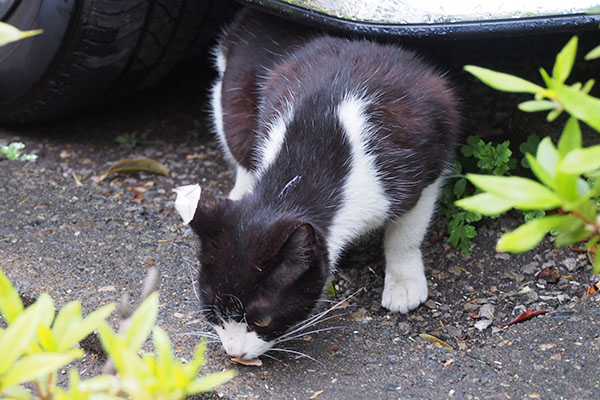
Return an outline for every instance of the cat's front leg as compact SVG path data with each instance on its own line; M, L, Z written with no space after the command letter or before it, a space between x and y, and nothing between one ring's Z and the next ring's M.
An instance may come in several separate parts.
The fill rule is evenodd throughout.
M428 295L427 280L425 276L420 246L425 235L434 210L440 179L423 190L420 199L414 207L386 227L384 243L386 262L386 266L382 305L389 310L405 313L417 307L426 300Z
M232 200L239 200L244 195L248 192L250 192L256 180L255 174L241 166L237 164L235 183L228 197Z

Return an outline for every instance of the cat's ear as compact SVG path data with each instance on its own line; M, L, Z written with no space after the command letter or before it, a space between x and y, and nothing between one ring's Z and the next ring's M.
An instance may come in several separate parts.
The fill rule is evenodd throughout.
M277 257L279 263L272 276L275 279L281 284L286 285L290 284L301 278L305 275L308 280L325 279L327 268L327 253L322 236L310 223L296 223L288 226L283 235L284 241L278 252Z
M230 200L226 199L213 197L203 193L201 198L198 201L193 218L189 223L189 225L196 234L201 238L211 237L218 229L222 229L224 221L226 222L224 215L229 204Z

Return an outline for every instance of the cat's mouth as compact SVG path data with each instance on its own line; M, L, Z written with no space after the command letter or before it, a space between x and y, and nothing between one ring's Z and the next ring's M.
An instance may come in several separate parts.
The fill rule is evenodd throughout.
M259 336L256 332L248 329L248 325L244 322L222 321L221 326L213 325L213 327L217 333L225 350L229 356L237 359L246 360L252 360L263 354L274 346L274 342L266 341Z

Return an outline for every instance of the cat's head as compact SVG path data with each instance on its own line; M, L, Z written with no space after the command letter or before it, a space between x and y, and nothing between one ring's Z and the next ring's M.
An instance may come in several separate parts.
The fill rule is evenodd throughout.
M201 264L199 282L204 315L217 332L227 353L231 356L246 359L255 358L271 348L288 329L306 318L314 307L321 294L328 275L327 252L322 235L311 224L288 215L276 213L252 206L243 201L213 198L202 195L190 226L200 239L199 259Z

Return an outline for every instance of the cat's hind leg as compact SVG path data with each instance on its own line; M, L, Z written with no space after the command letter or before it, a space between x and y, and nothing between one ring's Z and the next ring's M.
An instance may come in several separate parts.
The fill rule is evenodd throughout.
M396 220L388 223L385 231L384 246L386 262L384 288L382 298L382 306L390 310L405 313L415 308L427 300L428 292L427 281L425 276L420 245L425 236L435 207L435 203L441 178L424 189L419 200L415 206Z

